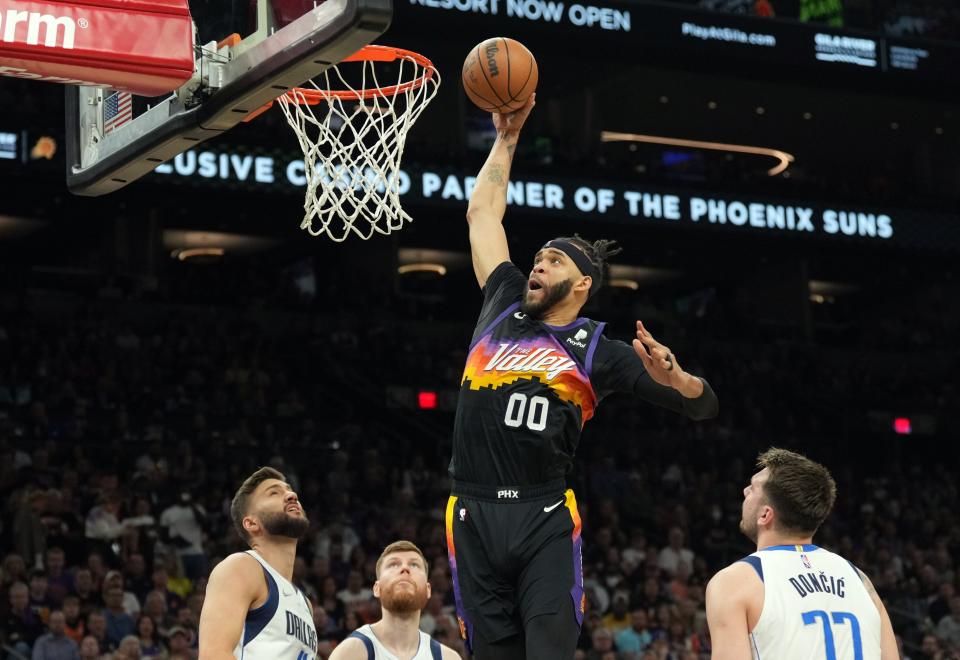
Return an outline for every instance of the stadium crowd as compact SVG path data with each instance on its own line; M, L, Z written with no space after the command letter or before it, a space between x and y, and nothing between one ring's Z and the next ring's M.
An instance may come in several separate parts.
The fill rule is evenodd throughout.
M441 518L448 489L450 411L411 412L385 405L385 385L411 382L456 388L470 328L465 324L444 343L409 332L386 333L392 319L363 323L362 304L334 319L295 311L265 314L226 308L94 299L65 307L37 305L13 296L0 299L0 659L196 659L198 618L210 567L241 545L229 522L228 502L244 476L266 463L286 473L313 523L295 566L295 582L313 601L322 659L351 630L379 616L371 590L379 550L398 537L416 541L428 557L433 595L422 617L422 629L461 651ZM720 397L722 413L717 421L696 424L621 397L605 402L585 432L570 484L577 490L584 526L584 566L588 607L577 657L589 660L696 660L710 657L710 641L704 614L704 586L715 571L753 550L737 530L742 497L757 451L775 443L804 451L830 466L838 483L839 503L815 540L849 558L871 576L890 611L907 659L960 659L960 597L956 560L960 555L956 462L921 438L909 449L889 432L867 429L865 389L881 399L934 396L941 410L955 408L957 393L943 381L918 386L889 361L889 344L930 354L949 344L954 316L931 314L926 334L889 328L852 347L831 349L829 369L821 361L824 349L753 338L748 358L716 309L670 309L648 303L687 368L699 360ZM887 360L866 359L872 347Z

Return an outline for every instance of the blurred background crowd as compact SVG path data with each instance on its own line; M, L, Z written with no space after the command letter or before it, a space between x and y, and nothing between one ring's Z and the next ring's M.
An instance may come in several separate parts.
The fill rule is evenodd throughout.
M180 305L132 299L108 283L95 295L43 299L24 289L1 298L0 315L0 642L4 658L196 658L198 618L210 567L241 545L229 522L228 504L239 483L260 464L280 468L297 491L313 525L299 548L294 581L313 601L322 659L348 632L380 615L371 591L375 561L385 544L401 538L416 541L429 559L433 596L422 616L423 630L460 649L443 533L451 411L439 408L412 411L397 403L396 392L411 384L455 391L472 327L466 322L444 325L445 342L430 337L430 308L407 309L395 300L376 315L361 314L370 301L360 296L324 311L321 296L315 306ZM765 340L758 329L734 331L722 296L699 308L648 296L636 307L618 310L603 301L595 311L626 331L632 315L644 317L691 371L708 376L722 400L719 420L697 424L621 396L605 401L584 434L571 483L581 503L588 610L578 653L590 660L692 660L709 658L710 642L704 614L704 586L714 572L753 550L738 531L742 493L758 451L775 444L803 451L830 466L839 485L838 505L815 541L849 558L871 576L890 611L907 659L960 658L960 596L956 571L960 530L953 452L922 437L868 430L860 413L888 400L931 397L889 353L906 348L916 357L947 349L957 320L948 313L927 315L924 326L870 333L872 348L858 338L826 348L781 339ZM956 392L944 382L926 382L944 412L956 408ZM465 311L477 305L474 294L459 299ZM232 289L203 282L208 295Z

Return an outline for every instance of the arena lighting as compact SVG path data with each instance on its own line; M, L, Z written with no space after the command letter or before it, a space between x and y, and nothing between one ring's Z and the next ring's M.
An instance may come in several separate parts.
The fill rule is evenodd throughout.
M220 247L205 247L203 248L188 248L175 250L171 252L171 257L175 258L181 261L186 261L193 258L206 257L223 257L227 251Z
M900 435L907 435L912 433L912 424L910 418L902 417L898 417L893 420L893 430Z
M768 176L776 176L785 171L795 159L793 155L778 149L763 147L664 137L658 136L607 131L601 131L601 142L637 142L730 152L741 153L771 157L780 160L779 164L768 170Z
M398 274L403 275L416 272L430 272L442 276L446 275L447 269L444 265L435 263L411 263L399 266L397 269Z
M437 405L437 393L433 391L418 391L418 405L420 409L425 410L436 409Z
M609 286L617 288L622 288L634 291L639 290L639 283L634 280L623 278L616 278L609 280Z
M187 229L164 229L163 234L163 244L165 249L178 254L171 254L175 259L180 251L199 248L219 248L233 255L247 255L262 252L275 246L280 241L272 238L234 233Z

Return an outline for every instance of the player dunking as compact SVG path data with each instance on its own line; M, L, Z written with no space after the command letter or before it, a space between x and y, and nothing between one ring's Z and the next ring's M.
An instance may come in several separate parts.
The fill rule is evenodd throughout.
M379 622L363 626L338 645L329 660L460 660L459 654L434 640L419 630L420 616L431 595L431 587L427 580L428 566L422 551L410 541L397 541L386 547L376 564L377 580L373 587L374 596L380 600L383 616Z
M317 637L313 623L312 607L304 595L291 583L298 540L308 531L309 523L295 493L286 482L283 474L273 468L262 467L246 479L231 502L231 516L238 533L250 545L251 550L230 555L215 567L210 576L199 624L199 660L232 660L237 657L252 660L315 660L317 656Z
M510 165L521 129L535 103L533 95L517 113L492 115L498 136L476 182L467 214L474 269L485 299L469 351L456 413L450 471L454 481L446 512L447 540L461 631L478 660L567 660L573 658L583 614L580 525L574 494L564 486L583 427L604 395L622 391L699 420L715 416L719 405L707 382L684 372L668 348L657 342L638 321L634 347L602 337L604 324L578 317L579 310L600 286L613 245L607 241L590 243L578 238L552 239L535 255L529 278L511 263L503 224Z
M714 660L756 660L772 658L783 660L899 660L898 648L889 617L869 578L846 559L812 544L813 535L831 511L836 495L835 482L825 467L794 452L773 448L758 457L758 471L745 489L740 528L757 546L757 551L717 573L707 586L706 603Z

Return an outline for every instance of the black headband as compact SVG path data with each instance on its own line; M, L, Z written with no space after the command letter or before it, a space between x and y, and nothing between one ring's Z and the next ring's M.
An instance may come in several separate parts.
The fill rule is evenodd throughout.
M552 248L560 251L567 255L575 264L583 275L591 277L592 281L588 297L592 295L600 286L602 282L602 277L599 271L583 251L570 242L562 239L553 239L545 244L542 249Z

